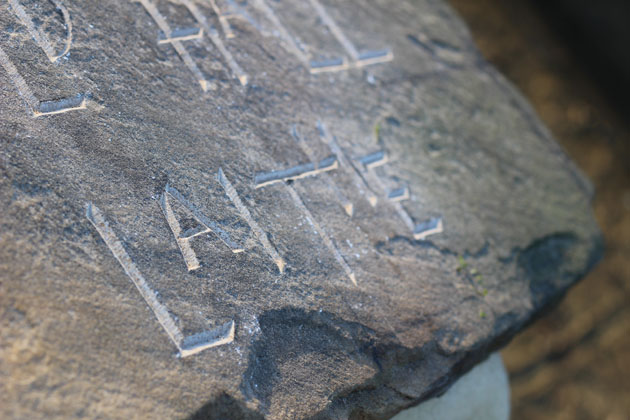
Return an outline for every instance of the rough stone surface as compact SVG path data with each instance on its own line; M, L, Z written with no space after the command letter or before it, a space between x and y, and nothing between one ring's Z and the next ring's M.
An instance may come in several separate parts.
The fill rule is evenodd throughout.
M228 19L232 38L207 1L76 2L11 0L0 5L0 414L4 418L387 418L404 408L441 393L459 376L515 334L590 268L601 252L600 234L590 214L591 184L570 163L518 93L481 59L459 19L440 1L219 2L220 13L239 12ZM360 52L388 48L394 60L358 68L312 75L308 63L345 55L350 63L354 47ZM261 186L260 174L289 169L313 175ZM426 237L410 228L440 219L443 231ZM194 354L191 341L218 344ZM215 40L220 39L240 71L222 53ZM244 86L236 76L248 75Z

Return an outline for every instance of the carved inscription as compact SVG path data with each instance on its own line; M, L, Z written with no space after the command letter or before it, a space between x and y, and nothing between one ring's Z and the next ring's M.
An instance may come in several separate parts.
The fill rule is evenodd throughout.
M417 224L401 203L413 198L408 185L398 185L388 189L375 170L389 163L386 150L378 150L357 159L350 157L322 122L318 121L316 125L320 140L331 152L318 157L293 125L291 135L309 160L285 169L259 173L254 176L252 189L264 188L273 184L280 184L288 193L293 203L319 237L354 286L358 285L356 273L337 245L338 235L317 219L291 182L308 177L319 176L328 184L346 215L353 218L355 206L334 181L334 170L344 171L359 194L374 208L380 203L393 207L415 239L422 240L443 230L442 218L430 218ZM218 50L234 78L246 86L250 78L233 57L223 40L236 37L228 19L243 15L223 12L214 0L169 0L186 8L196 21L198 26L173 30L152 0L130 0L140 3L160 30L155 42L166 47L172 46L204 91L217 88L208 81L183 43L198 40L207 50L214 46ZM91 203L87 203L86 216L135 286L177 349L181 357L187 357L207 349L232 342L235 335L235 320L230 321L213 329L186 336L156 291L152 289L99 209ZM229 231L191 202L174 187L167 184L159 199L159 205L180 251L188 272L198 270L202 264L192 245L193 239L208 234L214 234L234 253L245 252L248 241L233 238ZM322 61L314 61L311 56L283 24L266 0L250 0L275 27L274 34L282 39L286 47L312 73L341 71L390 61L394 58L390 50L359 51L318 0L306 0L308 4L345 52L345 56ZM50 115L86 108L86 96L82 94L61 99L42 101L37 99L4 50L0 46L0 63L35 116ZM282 275L287 264L265 232L256 221L223 170L219 168L215 177L241 219L247 223L251 232ZM51 62L55 62L68 53L72 45L72 25L68 11L59 0L50 0L60 12L65 22L66 34L64 49L56 53L44 31L34 23L17 0L8 0L12 9ZM214 28L198 6L201 1L205 1L216 15L221 31ZM182 218L182 212L198 223L196 227L188 228Z
M357 285L356 275L323 226L319 224L298 193L288 181L316 175L326 176L326 181L339 193L338 198L345 208L347 216L352 216L352 204L338 189L325 172L334 169L343 169L351 176L360 194L364 196L373 207L378 203L377 195L372 191L379 190L383 196L387 198L386 202L394 208L415 239L424 241L428 236L442 232L443 226L441 218L432 218L417 224L400 203L410 199L411 195L408 187L404 186L388 191L383 183L374 170L388 163L388 154L383 150L378 150L354 160L349 158L322 122L318 120L317 127L320 138L334 154L318 163L314 162L314 153L300 136L295 125L291 128L291 134L306 155L311 159L310 163L298 165L285 170L274 171L256 175L254 181L255 188L259 188L275 183L281 183L285 186L295 205L304 215L309 224L313 227L353 284Z
M187 28L183 29L178 29L174 30L169 34L164 33L160 33L158 40L158 44L162 44L171 43L177 41L179 42L184 41L196 39L201 39L203 34L203 30L196 28Z
M168 43L173 46L177 53L185 64L195 77L201 88L205 93L209 88L214 87L207 80L190 55L182 43L185 39L196 39L192 38L178 39L177 35L173 33L169 25L166 21L153 2L149 0L131 0L131 1L140 3L158 26L162 32L163 39L169 39ZM160 43L160 39L158 39L158 43Z
M322 24L326 26L332 35L345 51L346 56L329 58L322 61L313 60L308 50L287 28L269 5L267 0L252 0L253 6L261 12L274 28L273 33L283 41L282 45L292 54L313 74L327 72L337 72L392 61L394 57L392 52L388 49L363 51L359 51L340 26L330 15L322 4L317 0L307 0L309 5L317 15ZM276 7L285 9L285 2L277 2Z
M324 124L319 120L317 124L320 140L325 143L338 158L341 164L342 169L350 175L356 188L362 196L366 198L372 207L376 206L378 199L377 195L372 191L363 177L351 163L351 159L349 159L338 144L336 138L329 132Z
M182 358L216 346L232 342L234 338L235 324L233 320L215 329L185 337L164 304L159 301L157 293L151 289L99 209L91 203L87 203L86 216L98 232L145 300L166 332L178 349ZM246 248L232 239L229 233L216 222L206 216L183 196L178 190L167 184L159 202L168 224L174 236L187 268L189 272L198 269L201 265L189 241L194 237L211 232L215 234L235 253L243 252ZM218 170L217 179L229 199L233 204L241 217L246 221L254 235L277 266L280 273L283 273L286 263L269 240L267 235L257 223L222 170ZM183 230L173 207L176 201L201 227Z
M354 285L357 285L356 275L347 262L330 236L315 218L298 193L287 181L291 181L309 176L314 176L338 168L338 163L337 156L333 155L317 163L312 163L304 164L282 171L277 171L256 175L254 179L256 189L262 187L281 181L291 197L294 204L302 213L308 222L314 229L320 237L325 245L342 268L344 272ZM295 126L293 129L294 135L300 143ZM308 154L312 156L310 149L304 143L303 147L310 152ZM350 209L346 209L346 213L352 214L352 206Z
M198 23L200 27L172 30L164 17L150 0L130 0L141 3L162 31L158 39L158 44L171 44L185 64L197 79L203 91L213 90L217 87L207 80L183 45L182 41L197 40L203 40L206 36L218 50L230 70L233 77L239 80L240 84L244 86L248 83L249 77L237 62L225 45L220 36L193 0L170 0L177 4L183 5ZM231 38L235 36L227 18L234 16L230 14L223 14L217 6L214 0L207 0L216 14L224 32L226 38ZM203 42L204 47L211 52L211 46Z
M71 97L53 100L41 101L36 97L7 54L0 45L0 63L7 73L10 79L27 105L33 117L37 117L58 114L78 110L86 109L86 95L80 94ZM63 17L66 30L65 48L59 54L55 53L51 43L45 32L33 22L18 0L9 0L11 9L26 28L40 48L44 51L50 62L55 62L70 51L72 44L72 23L68 10L60 0L51 0Z
M285 184L285 186L289 193L297 208L301 210L308 222L317 232L326 247L327 247L353 284L357 287L357 282L355 274L346 261L331 238L320 224L316 220L308 209L299 195L292 186Z
M225 14L221 11L217 5L215 0L207 0L211 6L218 19L225 37L229 39L235 37L235 35L232 29L228 20L231 14Z
M39 27L37 27L21 5L18 0L9 0L12 9L22 23L27 29L33 38L44 51L51 62L54 62L68 53L72 44L72 23L68 12L66 8L60 0L50 0L61 13L63 17L66 30L66 34L65 46L62 52L58 54L56 54L48 37L44 31Z
M36 116L57 114L75 110L86 109L86 98L84 94L79 94L73 97L47 101L43 101L39 103L39 107Z
M321 176L332 190L337 198L338 201L345 212L348 216L352 216L354 209L353 203L349 200L332 179L327 173L321 172ZM291 135L298 144L303 152L307 155L311 162L315 162L315 154L302 137L298 133L296 125L293 125L291 129Z
M441 218L431 218L417 225L414 229L414 238L419 240L423 240L429 236L435 234L443 232L443 223Z
M393 60L393 55L390 50L370 51L360 53L338 25L330 16L318 0L309 0L309 2L319 16L321 20L329 29L334 36L344 49L350 58L350 60L343 58L340 64L334 63L328 65L311 62L310 72L314 73L328 71L334 71L345 70L351 68L358 68L374 64L383 63Z
M204 14L195 0L170 0L171 2L184 6L196 21L199 27L173 30L151 0L129 0L141 3L161 30L157 44L171 44L198 81L203 91L213 90L217 87L207 80L182 43L191 40L201 40L207 37L210 43L201 43L210 52L215 47L221 55L231 74L243 86L247 85L250 78L228 49L224 40L228 40L236 36L228 19L237 18L244 19L263 35L264 31L258 23L235 3L231 1L231 12L224 12L218 6L215 0L204 0L216 15L223 37ZM393 60L393 54L389 49L360 52L350 40L342 29L332 18L318 0L307 0L310 6L346 53L346 56L317 61L312 59L311 55L283 23L265 0L252 0L253 6L273 25L273 34L282 40L282 45L302 63L311 73L334 72L387 62ZM275 7L285 7L282 3Z
M347 56L327 59L323 61L314 61L308 52L304 50L297 40L282 23L268 4L266 0L254 0L253 3L275 27L276 33L284 42L285 47L291 53L313 73L335 72L387 62L393 60L393 54L389 49L368 51L360 53L342 29L331 17L318 0L308 0L311 7L318 16L321 22L326 25L333 36L346 52ZM277 7L284 7L282 4Z
M321 140L328 145L330 149L338 157L341 167L350 174L359 193L366 198L371 205L375 207L378 202L377 196L373 191L378 190L386 197L408 229L412 232L414 239L424 241L428 236L443 232L443 223L441 218L432 218L417 224L400 203L410 199L411 195L408 186L399 187L388 191L386 187L374 170L388 163L387 153L382 149L356 159L357 165L354 160L349 158L338 144L336 138L330 133L322 122L318 120L317 127Z
M310 63L309 56L303 51L297 42L266 2L265 0L253 0L254 6L260 10L273 25L277 34L283 42L283 46L299 60L305 67L310 68Z
M224 244L234 253L245 252L245 245L232 238L230 234L215 221L205 215L195 206L186 199L178 190L167 184L164 192L160 198L160 205L169 226L175 238L189 272L196 270L201 266L195 252L191 246L190 240L198 236L212 232L219 237ZM286 264L268 238L266 233L262 230L247 208L242 202L235 189L220 168L216 178L242 219L246 221L255 237L277 266L280 273L284 271ZM200 227L183 230L176 216L172 206L173 199L183 207L190 216L198 223Z
M205 30L205 34L219 51L230 69L234 78L238 79L241 85L245 86L248 82L249 77L240 66L226 47L215 29L213 29L206 18L192 0L179 0L189 11L202 28ZM226 16L221 13L213 0L208 0L217 16L223 28L226 38L231 38L235 36L232 31Z
M338 168L338 162L336 156L330 156L318 162L311 162L299 165L288 169L258 174L255 177L255 185L257 189L277 182L290 181L310 176L318 175L323 172L330 171Z
M266 252L276 265L280 273L283 273L286 263L282 257L278 253L275 247L270 242L266 234L254 219L246 206L242 202L236 190L226 176L222 169L220 168L217 174L217 179L225 191L228 197L236 207L243 219L247 222Z
M235 254L244 251L244 247L233 241L229 234L216 223L205 216L194 206L183 197L179 191L167 184L165 191L162 195L160 201L160 205L179 247L189 272L197 269L201 266L196 255L189 242L194 237L210 232L214 232ZM203 228L191 231L187 231L183 232L170 204L170 198L174 198L189 211L189 213Z
M378 150L356 159L350 159L322 123L318 121L317 126L320 137L336 154L315 163L313 151L300 136L295 125L291 128L291 134L311 161L283 170L255 175L253 189L262 188L278 182L285 188L294 204L322 241L353 285L358 286L357 276L330 234L316 218L291 182L310 176L320 176L336 188L327 171L345 168L364 191L378 190L386 199L384 204L393 206L415 239L422 240L443 230L442 218L431 218L417 224L402 205L403 201L410 200L411 194L407 185L388 190L375 170L388 162L388 156L385 150ZM183 357L194 354L206 349L233 341L235 326L233 320L215 329L184 337L168 310L159 300L158 296L150 287L97 207L88 203L86 215L139 291ZM243 252L245 247L232 239L229 233L216 222L205 215L176 189L167 184L160 198L160 206L179 248L189 272L198 269L201 265L190 243L191 239L206 233L214 233L234 252ZM267 234L257 223L222 169L218 169L216 179L242 219L249 225L251 231L282 274L287 264L269 240ZM198 223L198 227L183 229L174 207L175 203L184 211ZM342 194L340 201L352 206ZM345 213L352 218L352 210Z
M443 224L441 218L432 218L417 224L405 209L401 203L403 201L410 200L410 195L409 188L405 186L394 189L386 193L387 198L409 230L412 232L414 239L419 240L425 240L428 236L443 232ZM388 159L385 151L380 150L357 159L363 168L362 171L363 177L371 184L376 186L376 188L385 193L387 189L374 170L374 169L387 163Z
M409 189L406 187L400 187L402 188L397 188L393 190L388 193L388 198L389 200L394 202L407 200L410 198Z
M148 305L171 340L177 348L181 357L186 357L200 352L206 349L229 343L234 340L235 322L232 320L215 329L201 332L190 336L184 336L169 312L166 306L160 302L156 293L148 284L124 248L122 244L99 210L95 205L88 203L86 213L87 218L95 228L114 256L120 264L127 275L132 281Z

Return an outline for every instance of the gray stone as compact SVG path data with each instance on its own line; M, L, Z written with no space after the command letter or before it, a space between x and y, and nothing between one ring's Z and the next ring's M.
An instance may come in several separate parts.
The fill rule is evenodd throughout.
M217 2L189 0L77 2L11 0L0 5L0 416L4 418L384 418L444 392L453 381L504 343L559 297L593 265L601 253L601 238L590 209L591 186L573 166L517 92L480 57L462 23L441 1L327 0L296 2L261 0Z

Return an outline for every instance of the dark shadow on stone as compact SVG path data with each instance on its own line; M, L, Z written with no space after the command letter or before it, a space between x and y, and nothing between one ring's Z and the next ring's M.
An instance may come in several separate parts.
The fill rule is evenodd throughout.
M532 297L537 307L541 305L545 299L556 294L554 291L558 290L558 282L567 276L565 263L567 254L576 243L578 239L573 235L564 233L560 233L539 239L534 242L520 253L517 260L518 266L522 270L529 281L529 285Z
M285 398L288 406L294 401L302 406L310 406L305 411L315 413L308 420L321 420L333 418L364 419L388 419L404 407L408 407L444 392L456 378L470 369L479 361L484 359L496 346L492 343L485 343L467 354L454 354L448 357L439 355L434 340L419 348L407 348L400 344L393 335L380 335L375 331L361 324L344 320L331 313L291 308L266 311L259 319L261 334L252 347L247 369L241 383L241 389L246 398L257 399L262 413L268 413L272 399ZM399 391L397 385L407 377L416 377L424 373L436 378L434 383L412 395ZM362 382L340 390L338 383L346 381L351 384L356 378L355 369L367 368L373 373ZM507 339L499 339L503 344Z
M249 409L239 402L227 394L223 393L215 399L207 403L186 420L263 420L264 418L261 414Z
M333 388L327 390L325 384L329 383L330 368L337 371L340 376L349 375L342 370L347 366L366 365L380 370L380 349L375 346L375 342L391 342L394 337L377 337L377 333L358 323L346 321L330 313L322 311L308 311L298 308L284 308L265 312L259 319L261 334L252 347L248 367L241 384L241 389L244 395L259 400L263 411L268 408L272 394L277 394L281 390L289 395L301 392L296 387L302 386L312 394L323 395L331 393ZM312 386L282 376L282 370L289 370L294 378L312 378ZM303 395L314 404L315 395ZM289 387L289 382L294 382L293 387ZM323 387L316 386L323 383Z
M559 233L539 239L518 254L517 263L519 268L528 280L532 298L536 308L547 307L552 300L557 300L563 296L566 291L567 287L586 274L602 259L604 251L603 237L598 235L586 241L590 244L586 264L580 262L584 258L580 255L573 255L574 251L582 248L585 244L579 238L572 234L566 233Z
M522 277L527 278L536 309L527 317L520 319L514 314L496 322L495 330L488 340L477 343L473 348L460 348L456 345L447 355L442 353L436 340L432 340L419 348L409 348L401 345L393 334L378 332L360 323L348 321L332 313L321 311L308 311L301 308L288 307L266 311L258 318L260 333L252 344L247 368L239 385L245 400L256 401L258 407L255 411L247 409L244 404L225 394L205 405L189 419L261 419L272 411L272 406L299 407L297 412L312 413L310 419L348 418L353 420L387 419L400 410L445 392L452 382L493 351L507 343L517 331L530 322L535 314L547 308L561 297L569 285L591 268L600 259L602 252L601 240L590 240L588 263L584 266L582 249L584 242L571 233L559 233L539 239L523 250L515 250L513 254ZM399 386L414 377L429 381L415 387ZM433 337L439 337L443 330L432 331Z

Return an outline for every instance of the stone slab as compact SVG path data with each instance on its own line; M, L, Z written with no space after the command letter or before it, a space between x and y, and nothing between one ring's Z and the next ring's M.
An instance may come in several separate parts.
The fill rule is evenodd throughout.
M560 149L520 95L478 55L463 24L442 1L335 1L108 1L96 2L11 0L0 5L0 413L5 418L387 418L404 408L442 393L457 378L515 334L590 269L601 253L601 238L590 209L591 186Z

